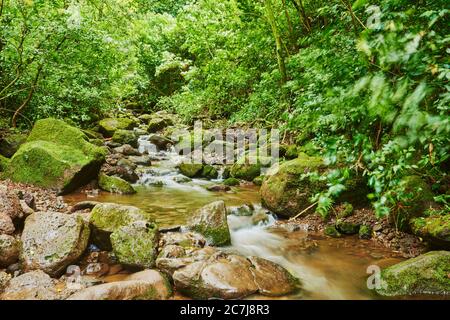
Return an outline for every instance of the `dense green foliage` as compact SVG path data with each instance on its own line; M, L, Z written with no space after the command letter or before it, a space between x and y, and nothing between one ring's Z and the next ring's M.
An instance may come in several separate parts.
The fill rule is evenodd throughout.
M322 154L329 163L344 163L325 177L310 176L328 181L329 191L314 196L318 212L326 216L334 198L344 190L345 181L357 174L364 174L371 191L370 197L378 215L395 214L404 209L400 204L410 195L401 182L403 176L413 174L421 176L432 186L438 201L448 206L449 132L449 6L446 0L358 0L351 4L348 0L199 0L195 1L179 0L153 1L135 0L1 0L0 69L0 107L9 119L17 109L30 120L51 116L71 119L83 125L92 123L109 110L129 106L146 110L169 109L183 116L187 123L201 117L249 123L266 127L278 127L285 131L284 142L294 142L301 146L307 144ZM18 125L26 125L25 118L18 118Z

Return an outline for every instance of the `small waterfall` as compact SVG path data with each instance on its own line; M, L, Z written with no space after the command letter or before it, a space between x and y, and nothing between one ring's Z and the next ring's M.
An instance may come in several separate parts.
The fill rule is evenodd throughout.
M271 261L280 264L295 276L301 279L303 292L310 293L315 293L313 298L324 299L347 299L349 298L341 286L335 284L327 279L327 275L318 270L308 266L307 262L308 256L290 255L284 248L287 240L283 237L270 231L269 227L273 226L277 220L270 215L268 220L264 223L253 225L249 216L238 216L231 214L228 217L228 223L230 228L232 245L230 249L246 256L257 256ZM256 208L254 212L259 212Z

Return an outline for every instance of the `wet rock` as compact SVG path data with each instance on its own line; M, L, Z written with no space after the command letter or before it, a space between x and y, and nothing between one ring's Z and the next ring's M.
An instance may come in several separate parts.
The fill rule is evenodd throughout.
M220 184L216 185L208 186L207 189L208 191L219 192L224 192L229 191L232 189L229 186L225 185L218 185Z
M202 169L203 169L203 165L202 164L190 163L181 163L178 167L178 168L182 174L190 178L196 177L201 175Z
M411 231L416 235L423 238L429 242L434 246L444 249L450 250L450 213L445 215L434 215L429 217L425 217L415 218L410 221Z
M12 236L3 234L4 235L0 235L0 267L6 267L17 262L20 254L21 245L20 241Z
M101 203L97 201L81 201L72 206L72 207L70 211L73 212L74 212L87 209L91 210L97 205Z
M138 150L134 148L130 145L128 144L124 144L124 145L114 148L113 152L127 156L141 156L141 154Z
M112 140L113 142L118 143L124 145L126 144L136 148L138 147L138 137L136 133L134 131L130 130L124 130L120 129L115 131L114 135L112 136Z
M22 144L26 142L27 136L26 134L18 133L14 133L10 134L7 134L0 138L0 155L2 155L6 157L6 158L10 158L15 154Z
M173 278L176 289L192 298L201 299L211 298L228 299L235 299L244 297L252 294L258 292L264 295L273 296L285 295L295 290L297 285L297 281L284 268L269 261L260 258L252 257L248 259L242 256L217 251L213 252L208 255L204 255L202 260L198 259L194 262L180 268L173 272Z
M61 298L57 291L56 287L57 281L52 278L41 270L38 270L29 272L14 278L10 280L8 285L0 296L0 300L57 300Z
M226 245L231 242L230 234L227 221L227 210L223 201L217 201L204 206L195 213L189 226L190 229L201 234L207 238L210 244L218 246Z
M204 262L208 260L212 255L217 254L218 250L212 247L196 248L183 247L174 245L168 245L162 249L156 261L156 265L158 269L162 271L171 276L172 276L175 271L185 267L193 263L198 262ZM169 250L173 246L177 247L176 252L174 251L175 249ZM170 253L174 254L173 258Z
M155 270L147 270L130 275L122 281L113 282L90 287L76 293L69 297L68 300L163 300L168 298L171 294L171 287L167 280L162 274Z
M450 291L450 252L446 251L433 251L384 269L381 274L381 287L376 289L379 294L386 296L413 295L430 294L448 294Z
M260 211L257 211L259 212L255 212L251 217L253 226L254 225L257 225L267 223L269 220L269 215L264 212Z
M52 276L57 276L64 272L65 268L72 263L80 258L87 246L90 233L89 227L84 221L81 216L54 212L38 212L29 216L25 221L25 226L21 237L22 243L22 258L25 269L30 270L40 269Z
M135 164L138 165L146 166L150 166L151 164L151 158L148 156L146 155L142 155L144 156L130 156L127 158Z
M163 136L155 134L151 134L149 137L149 141L158 147L159 150L167 150L167 149L169 146L174 144L175 143L171 140Z
M240 185L240 180L235 178L228 178L223 181L223 183L224 185L229 186L236 186Z
M254 267L250 269L253 275L256 286L257 285L259 293L266 296L282 296L291 293L297 289L299 283L298 280L294 277L285 269L279 265L264 259L256 257L248 257L253 266Z
M121 178L112 176L108 176L102 173L100 173L98 182L101 189L105 191L113 193L128 194L132 194L136 193L136 191L128 182Z
M43 187L56 189L59 193L63 194L72 191L94 179L98 173L101 163L105 160L106 149L89 143L84 133L80 130L67 124L61 120L51 119L44 119L36 122L27 140L27 143L23 144L13 157L6 173L7 177L16 182L28 183L37 185Z
M105 263L101 263L97 262L95 263L91 263L87 265L83 272L83 274L96 277L100 277L104 275L108 274L109 270L109 265Z
M99 129L102 134L106 137L112 137L117 130L130 130L137 126L137 124L134 120L126 118L109 118L99 121Z
M229 208L229 214L233 214L237 216L252 216L254 212L255 209L253 205L249 204L251 205L244 205L237 207L233 207Z
M139 177L136 173L132 167L136 166L135 165L131 166L125 166L117 165L113 166L108 164L104 164L101 169L101 173L102 173L108 176L116 176L128 182L134 183L138 181ZM122 161L121 159L118 163Z
M156 114L149 120L147 129L148 133L154 133L164 129L165 128L169 126L174 124L174 120L173 122L171 115Z
M126 206L110 203L103 203L95 206L91 212L90 223L93 234L93 242L100 248L106 250L111 250L112 248L110 240L110 235L121 227L129 225L134 222L139 221L143 221L154 222L147 213L133 206Z
M173 180L178 183L187 183L192 181L192 179L188 177L184 176L175 176Z
M0 212L0 234L3 234L10 235L14 233L15 229L14 225L10 216L2 212Z
M158 241L158 226L154 223L143 221L137 221L126 226L122 226L112 233L110 237L114 254L118 261L118 262L127 266L139 268L150 268L154 266L156 258Z

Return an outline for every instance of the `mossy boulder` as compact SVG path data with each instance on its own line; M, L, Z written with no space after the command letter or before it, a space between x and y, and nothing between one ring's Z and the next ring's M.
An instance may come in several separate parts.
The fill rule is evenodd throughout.
M121 178L113 176L108 176L100 172L98 182L100 188L105 191L112 193L127 194L132 194L136 193L136 191L129 182Z
M360 239L370 239L372 236L372 227L364 224L360 226L358 234Z
M130 267L141 268L150 268L154 266L157 254L158 236L158 228L156 224L148 221L137 221L125 226L121 227L112 233L110 237L113 251L119 263L123 264Z
M232 177L225 179L223 182L224 185L229 186L236 186L240 185L240 180Z
M271 157L256 156L248 155L244 155L232 166L230 172L232 177L248 181L252 181L257 177L261 175L263 168L270 166L272 159Z
M147 130L150 133L154 133L162 130L168 126L173 125L174 123L170 116L155 115L149 120Z
M415 218L411 219L410 224L412 232L416 235L423 238L429 242L434 246L445 249L450 250L450 214L446 214L444 215L435 215L428 217L423 217Z
M70 192L94 179L98 172L101 164L104 160L106 153L106 149L94 145L88 142L86 135L77 128L69 126L65 122L54 119L45 119L37 121L30 134L26 143L22 145L13 157L6 171L5 176L10 178L14 181L33 184L49 188L53 188L62 194Z
M133 131L131 130L126 130L120 129L115 131L113 135L111 140L116 143L123 145L127 144L135 148L139 147L138 146L138 138L137 134Z
M433 251L427 253L392 266L382 270L381 277L381 286L375 290L380 294L386 296L418 295L429 294L448 294L450 291L450 252L446 251Z
M182 174L190 178L197 177L201 175L203 167L203 164L199 163L186 163L188 162L179 164L178 168Z
M116 131L121 129L124 130L130 130L138 126L138 125L134 120L127 118L105 118L107 119L100 120L99 123L99 129L102 134L106 137L112 137Z
M217 179L218 175L218 173L217 169L210 165L207 165L203 166L201 174L202 177L208 179Z
M401 205L405 209L403 210L404 220L407 222L411 218L421 216L425 210L429 207L433 200L433 194L429 185L420 177L415 175L414 175L404 177L400 183L400 185L404 192L407 196L407 200L404 200Z
M1 138L0 139L0 155L2 155L8 158L11 158L17 151L22 144L26 142L27 138L27 134L17 133L10 133L12 134L7 134Z
M259 176L255 178L254 178L252 182L257 186L262 186L262 184L264 180L264 176L262 175L260 176Z
M360 224L350 222L344 219L338 219L335 224L336 228L339 232L347 235L358 234L360 228Z
M122 227L127 226L136 221L146 221L150 223L154 222L147 212L132 206L125 206L112 203L102 203L96 205L91 212L90 223L94 243L104 250L111 250L112 246L111 247L110 235L115 231Z
M298 157L299 153L299 147L296 145L290 145L286 147L285 158L288 159L294 159Z
M21 258L26 270L33 270L40 269L52 276L57 276L64 272L66 267L77 260L84 252L87 246L90 233L89 226L80 215L54 212L37 212L27 217L21 238L22 242L22 251Z
M339 218L345 218L351 216L353 213L353 209L354 211L353 205L347 202L345 202L341 204L338 209L339 209L337 216Z
M317 170L324 170L325 166L322 159L317 157L310 157L304 156L280 164L276 164L270 168L266 175L260 190L263 205L270 210L280 216L285 217L292 217L303 210L310 205L309 201L312 195L325 188L324 182L312 182L307 178L302 178L302 175Z
M201 208L195 213L189 226L190 229L203 235L209 241L211 245L220 246L231 244L231 238L228 226L227 217L227 212L224 201L216 201Z
M336 228L334 225L329 225L325 227L324 232L325 235L335 238L341 237L342 235Z

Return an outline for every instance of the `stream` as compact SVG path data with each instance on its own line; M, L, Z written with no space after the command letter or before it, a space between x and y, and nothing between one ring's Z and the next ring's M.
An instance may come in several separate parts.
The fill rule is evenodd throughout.
M356 237L331 238L301 230L291 231L278 225L275 217L271 215L268 221L260 222L256 225L252 224L249 217L230 214L228 218L232 242L231 247L225 249L239 252L245 256L253 255L273 261L283 266L302 281L302 290L295 294L277 298L281 299L381 299L366 286L368 276L367 269L370 265L376 265L382 268L402 261L395 253L368 240L361 240ZM260 203L259 188L252 184L235 187L229 192L210 192L205 188L216 183L221 179L211 181L199 179L190 180L179 173L176 167L184 158L173 151L157 151L155 146L150 143L147 136L142 136L139 141L140 152L150 155L152 159L152 167L138 167L140 179L135 186L137 193L133 195L123 195L104 192L88 194L80 192L65 196L64 200L69 204L90 200L136 206L150 213L161 228L186 224L193 212L204 205L217 200L224 200L229 209L244 205L252 205L258 210L262 210ZM268 298L253 294L249 299L266 299Z

